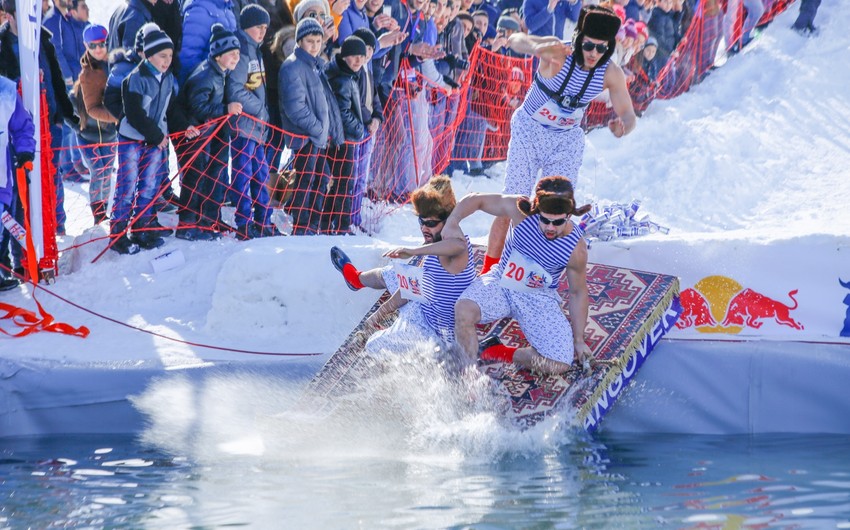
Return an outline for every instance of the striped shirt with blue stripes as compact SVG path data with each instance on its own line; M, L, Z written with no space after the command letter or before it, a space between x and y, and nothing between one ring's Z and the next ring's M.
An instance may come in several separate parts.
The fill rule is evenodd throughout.
M575 223L571 232L566 236L551 240L546 238L539 226L539 214L535 214L528 217L516 226L512 224L507 235L504 249L498 267L498 275L501 276L512 252L517 252L544 268L553 278L552 282L548 287L553 290L558 287L560 275L566 267L574 249L585 233Z
M598 96L603 90L605 72L610 64L610 60L593 70L593 77L580 101L584 106ZM531 86L521 107L532 117L550 98L536 83L532 82ZM577 65L564 91L565 95L575 96L579 93L591 71L586 71ZM569 71L574 58L570 54L560 71L552 78L547 79L538 77L543 84L553 92L557 92L563 83Z
M459 274L452 274L444 269L438 256L428 255L423 259L423 269L422 292L429 302L421 305L422 313L429 325L446 341L454 341L455 303L466 288L470 285L477 275L474 264L473 249L467 236L466 240L468 259L466 267Z

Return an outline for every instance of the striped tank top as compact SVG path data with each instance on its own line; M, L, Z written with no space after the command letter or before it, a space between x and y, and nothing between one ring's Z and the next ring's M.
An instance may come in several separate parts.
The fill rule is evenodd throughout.
M423 261L423 269L422 292L429 302L421 304L422 313L429 325L440 335L443 340L454 341L455 303L466 288L470 285L477 275L474 264L474 259L472 247L467 236L466 240L468 257L467 265L459 274L451 274L444 269L438 256L426 255Z
M574 223L572 231L566 236L552 240L546 238L539 226L539 213L525 218L518 226L511 225L507 235L504 249L498 267L498 276L501 276L512 252L518 252L538 264L550 274L553 279L548 288L553 289L558 288L560 275L566 267L573 251L584 234L580 227Z
M593 76L580 100L580 105L573 107L561 105L561 101L556 101L566 112L585 106L603 91L604 76L610 62L609 60L592 71L586 71L577 65L573 69L563 93L568 99L579 94L591 72ZM552 92L557 93L565 81L573 63L573 56L569 55L560 71L553 78L545 79L535 72L535 78L521 106L528 114L533 116L551 97L538 86L537 79Z

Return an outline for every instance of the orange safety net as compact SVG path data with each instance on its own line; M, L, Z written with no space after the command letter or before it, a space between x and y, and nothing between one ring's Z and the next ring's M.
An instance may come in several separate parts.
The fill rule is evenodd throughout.
M285 234L297 235L371 233L379 229L381 219L407 201L411 192L453 164L505 160L510 138L510 120L532 82L533 62L530 58L512 58L477 47L469 57L470 69L460 78L460 88L452 90L428 78L404 61L384 109L384 119L376 133L356 141L318 143L289 133L247 115L223 117L203 125L201 135L192 139L182 133L171 136L173 153L137 142L98 145L106 171L115 175L116 189L104 193L111 199L112 237L178 228L178 238L211 239L227 233L241 240ZM722 42L730 49L741 46L744 11L741 1L728 2L734 12L725 14L723 2L701 2L674 50L652 69L638 52L627 61L628 89L638 114L644 112L653 100L674 98L702 81L715 65ZM605 125L615 114L602 97L588 107L583 125L588 130ZM769 5L758 24L765 25L790 4L791 0L778 0Z

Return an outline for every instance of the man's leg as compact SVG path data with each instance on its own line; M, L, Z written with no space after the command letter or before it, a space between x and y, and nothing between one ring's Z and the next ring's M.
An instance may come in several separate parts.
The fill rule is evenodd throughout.
M455 339L470 362L476 362L478 351L478 340L477 336L476 325L481 319L482 314L480 306L473 300L461 298L455 303Z
M571 369L574 358L574 348L572 330L569 323L560 306L560 298L543 295L511 293L511 306L518 322L530 346L518 349L514 354L512 362L530 370L546 374L559 374Z

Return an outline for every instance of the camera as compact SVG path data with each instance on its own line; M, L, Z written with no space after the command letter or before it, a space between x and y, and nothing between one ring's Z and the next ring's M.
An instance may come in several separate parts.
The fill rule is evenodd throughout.
M470 62L454 55L446 55L444 59L449 66L453 69L469 70Z

